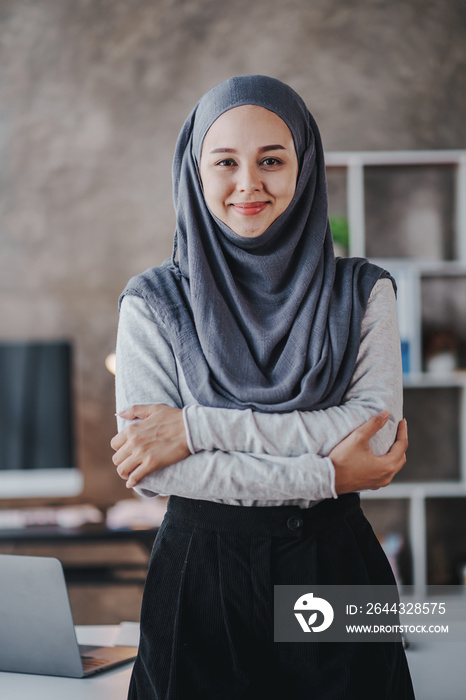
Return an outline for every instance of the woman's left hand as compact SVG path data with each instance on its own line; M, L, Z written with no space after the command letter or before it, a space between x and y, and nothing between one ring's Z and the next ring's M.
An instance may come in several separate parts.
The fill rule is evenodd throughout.
M182 410L162 404L134 406L119 413L119 417L136 421L114 436L109 445L116 451L112 459L121 478L126 480L126 486L131 489L146 475L180 461L190 454L182 414Z

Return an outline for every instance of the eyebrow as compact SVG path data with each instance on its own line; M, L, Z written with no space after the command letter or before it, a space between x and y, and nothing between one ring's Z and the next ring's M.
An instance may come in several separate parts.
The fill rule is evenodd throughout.
M264 153L269 151L278 150L286 150L286 148L279 144L274 144L272 145L267 145L262 147L258 149L260 153ZM237 153L236 149L224 147L214 149L209 153L213 154L218 153Z

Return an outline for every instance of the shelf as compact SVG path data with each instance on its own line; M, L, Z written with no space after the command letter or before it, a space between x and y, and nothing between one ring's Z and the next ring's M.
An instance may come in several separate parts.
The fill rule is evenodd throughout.
M403 383L406 388L431 388L454 387L464 388L466 385L466 370L458 370L453 373L437 374L424 372L414 373L410 373L403 375Z
M325 162L327 167L347 167L351 165L358 164L365 166L406 165L465 164L466 165L466 150L416 150L414 151L387 151L329 152L325 154Z
M466 497L466 484L459 482L449 481L447 482L441 481L435 482L415 482L393 483L386 487L375 491L364 491L360 494L362 499L381 499L418 498L453 497Z
M408 269L422 277L460 277L466 275L466 263L460 262L456 260L444 260L428 258L415 258L395 257L372 257L371 262L388 269L391 267Z
M466 264L455 261L436 261L423 259L410 263L418 268L419 272L422 277L449 277L462 276L466 275Z
M417 592L422 591L427 584L454 577L460 560L466 561L466 445L466 368L466 332L466 226L466 150L445 151L333 152L325 155L333 215L347 217L350 242L349 256L367 257L393 274L398 284L398 307L404 374L405 409L411 442L406 466L387 488L361 492L363 504L380 535L399 533L406 540L405 582L412 582ZM426 366L439 370L455 367L460 370L437 373L424 371ZM427 365L425 355L431 359Z

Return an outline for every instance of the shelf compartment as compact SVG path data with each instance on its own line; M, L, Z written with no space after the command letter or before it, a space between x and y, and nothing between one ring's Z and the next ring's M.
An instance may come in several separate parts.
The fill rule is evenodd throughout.
M399 578L404 585L413 585L412 562L412 556L410 544L409 521L409 513L410 505L408 499L368 499L362 498L362 508L382 546L386 546L387 536L391 534L400 535L403 541L402 547L396 558Z
M457 585L463 583L462 569L466 562L466 495L456 497L434 497L426 499L426 531L427 553L427 581L429 585Z
M422 331L424 339L424 366L430 338L435 342L437 335L438 343L442 343L442 335L450 336L452 351L456 358L456 366L461 369L466 369L466 276L454 275L445 275L440 271L436 274L432 273L421 276L421 305L422 313L421 317Z
M420 257L436 261L453 260L456 255L454 236L454 186L455 170L453 165L425 165L365 167L365 195L366 255L370 257L415 259Z
M394 483L412 482L457 481L461 480L460 419L462 408L463 388L456 386L430 386L426 387L404 387L404 414L408 422L410 444L407 454L407 463L395 478Z

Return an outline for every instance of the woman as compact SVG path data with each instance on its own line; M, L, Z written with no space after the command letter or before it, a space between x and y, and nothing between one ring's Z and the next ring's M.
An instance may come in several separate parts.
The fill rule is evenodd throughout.
M401 415L400 355L393 284L387 273L361 259L335 260L328 218L323 152L318 128L298 94L279 81L263 76L243 76L221 83L204 96L187 119L177 142L173 171L177 223L173 259L131 280L122 296L117 356L117 404L120 432L112 441L118 473L142 494L171 494L167 513L154 546L143 600L140 648L131 683L130 697L176 699L244 698L397 699L414 697L402 647L396 644L293 644L273 643L273 586L279 584L393 584L392 573L353 491L386 485L403 464L407 443L405 422L400 422L397 442L391 447Z

